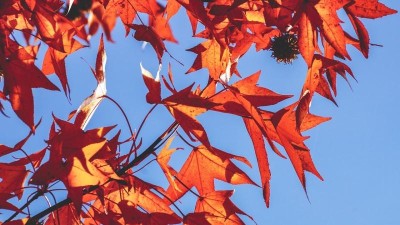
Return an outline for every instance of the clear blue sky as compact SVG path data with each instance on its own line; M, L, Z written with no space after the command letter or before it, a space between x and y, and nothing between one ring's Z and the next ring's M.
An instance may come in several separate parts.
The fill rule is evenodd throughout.
M334 119L306 133L312 137L305 143L310 147L315 164L325 181L321 181L307 173L307 186L309 202L297 178L289 160L285 160L269 152L272 173L271 190L271 205L269 209L265 208L260 189L249 185L230 187L218 182L217 187L223 189L232 188L236 190L232 200L244 211L253 217L258 224L289 225L396 225L400 224L400 176L399 125L400 75L398 71L399 60L400 15L395 15L376 20L363 20L370 33L371 43L381 44L385 47L371 47L369 60L364 59L361 54L350 47L348 49L353 59L349 64L359 82L350 79L352 90L343 79L339 78L337 100L339 108L321 97L315 97L310 111L316 114L330 117ZM106 42L106 50L108 55L107 70L107 84L108 94L119 102L128 115L133 127L137 128L150 106L145 103L146 90L141 77L139 63L142 62L145 68L155 74L159 64L151 46L141 49L141 43L122 37L124 30L119 23L113 35L116 44ZM92 42L92 47L71 55L67 61L67 67L71 88L71 105L62 93L51 93L45 90L35 90L35 120L45 118L36 135L29 142L26 149L34 151L44 147L43 140L47 139L51 113L65 120L69 112L78 107L82 100L92 93L96 83L83 57L93 67L98 44L98 35ZM270 56L270 52L255 53L253 48L250 53L240 60L239 70L244 77L261 69L263 72L259 83L279 93L296 95L293 99L285 102L281 106L291 103L299 94L306 75L306 64L300 59L289 65L277 64ZM214 146L238 155L247 156L254 166L252 169L241 166L255 182L260 183L251 143L240 118L214 113L198 117L203 123ZM183 67L178 64L165 55L164 60L172 63L175 81L178 89L186 87L195 80L204 86L207 78L204 71L187 75L183 73L190 67L195 55L184 50L192 47L202 40L192 40L190 28L181 24L181 20L186 20L185 14L181 11L179 17L172 19L172 27L180 44L167 44L168 51L184 63ZM87 127L91 128L119 123L119 128L125 130L123 136L128 137L126 125L121 114L114 105L105 99ZM7 111L11 118L0 117L0 144L12 145L25 136L28 131L24 124L16 119L8 107ZM143 131L143 146L146 146L172 122L172 118L166 110L160 107L151 116ZM166 180L157 178L160 171L155 163L140 172L143 179L166 187ZM189 151L181 151L173 158L175 168L179 169L179 162ZM396 1L382 1L393 9L400 10L400 3ZM182 210L188 212L195 206L182 204ZM176 138L175 147L187 147ZM163 64L162 74L166 75L167 63ZM51 79L59 86L59 82L53 75ZM194 201L190 198L184 198L181 202ZM253 224L249 219L244 218L248 224ZM347 30L352 27L346 25Z

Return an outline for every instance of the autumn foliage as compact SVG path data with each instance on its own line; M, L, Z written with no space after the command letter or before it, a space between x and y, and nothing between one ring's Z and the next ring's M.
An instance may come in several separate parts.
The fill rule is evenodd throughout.
M67 0L0 0L0 73L3 89L0 93L0 110L5 116L14 114L31 129L24 139L12 146L0 145L0 214L7 211L9 217L0 222L13 225L20 224L158 224L244 224L240 216L251 218L230 200L233 190L218 190L214 183L216 179L233 185L246 184L259 186L267 208L270 204L270 172L268 154L276 154L284 158L288 157L302 186L306 188L306 171L323 180L315 166L302 133L330 119L310 113L310 104L316 93L335 103L337 76L347 79L355 76L345 62L351 58L347 48L351 44L367 58L371 44L367 29L361 19L377 19L397 12L376 0L214 0L210 1L196 0ZM144 83L148 90L143 97L151 107L165 107L174 121L150 146L142 146L139 134L142 125L126 139L122 137L114 125L87 130L86 126L102 100L108 99L121 106L110 97L106 87L106 44L112 45L114 35L124 35L112 31L119 21L124 25L127 38L150 43L160 64L157 75L140 66ZM34 88L48 89L48 94L62 90L68 100L70 96L69 79L80 79L67 73L66 62L77 51L84 51L90 44L99 48L92 72L97 81L97 87L70 116L53 115L53 124L49 127L45 147L39 151L23 147L28 140L35 137L35 130L40 124L39 116L34 113ZM296 100L290 95L283 95L258 85L261 70L250 75L240 73L237 68L241 58L254 45L257 51L271 51L277 62L290 63L297 58L304 61L308 68L302 90L292 90L299 96ZM245 157L232 154L225 149L219 149L210 140L206 130L196 117L210 111L233 115L243 119L243 123L253 144L259 172L259 180L252 180L237 164L252 166ZM165 42L178 43L169 24L180 9L186 11L188 23L181 23L191 27L193 33L188 35L203 42L187 50L196 56L187 73L205 69L209 75L207 84L194 84L178 90L173 83L180 75L173 75L173 65L167 62L179 62L166 46ZM164 188L148 182L134 172L145 165L143 161L149 158L155 159L164 174L153 174L166 177L170 186ZM66 192L65 199L36 213L26 210L41 197L53 195L52 185L61 183ZM171 147L175 136L188 144L184 151L190 151L181 168L172 168L170 161L177 149ZM184 214L175 204L186 194L198 198L193 212ZM291 104L279 110L272 110L268 107L291 98ZM338 12L351 23L353 31L344 31ZM42 64L38 65L38 49L46 48ZM54 85L47 77L56 74L62 86ZM102 32L100 43L91 43L91 37ZM163 77L160 73L161 65L168 67L168 74ZM22 151L26 157L16 159L9 156ZM237 76L236 82L230 82L231 76ZM27 197L28 186L31 194Z

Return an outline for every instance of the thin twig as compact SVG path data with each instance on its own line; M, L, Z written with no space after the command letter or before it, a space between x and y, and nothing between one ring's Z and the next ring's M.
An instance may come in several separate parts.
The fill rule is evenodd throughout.
M139 126L138 130L134 136L133 141L133 146L131 148L127 158L127 162L131 161L130 160L130 157L132 153L133 147L135 148L135 157L137 157L137 152L136 141L142 129L142 128L147 120L147 119L151 113L156 107L159 104L155 104L147 113Z
M107 95L104 95L99 98L105 98L109 100L115 104L119 109L123 115L129 129L131 136L133 136L133 131L128 118L125 112L119 104L114 99Z
M20 210L15 212L15 213L11 215L8 219L4 221L4 224L6 224L6 223L11 221L13 219L18 215L20 214L20 211L24 210L26 208L34 201L40 196L43 194L40 192L38 192L30 199L21 207L20 206Z

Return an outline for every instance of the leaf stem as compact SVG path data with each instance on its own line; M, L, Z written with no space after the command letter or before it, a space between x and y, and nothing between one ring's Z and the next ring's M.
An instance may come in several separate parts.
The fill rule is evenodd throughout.
M194 148L196 147L188 142L190 141L187 141L178 131L177 134L181 139L182 141L192 148Z

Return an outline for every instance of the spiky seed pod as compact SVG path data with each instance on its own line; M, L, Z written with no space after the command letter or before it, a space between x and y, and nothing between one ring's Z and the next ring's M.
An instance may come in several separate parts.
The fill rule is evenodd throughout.
M272 38L271 43L272 43L271 48L270 48L272 52L271 56L278 62L282 62L286 64L290 64L294 61L293 60L297 59L297 55L299 54L298 39L296 35L294 34L287 33L283 33L278 36Z

